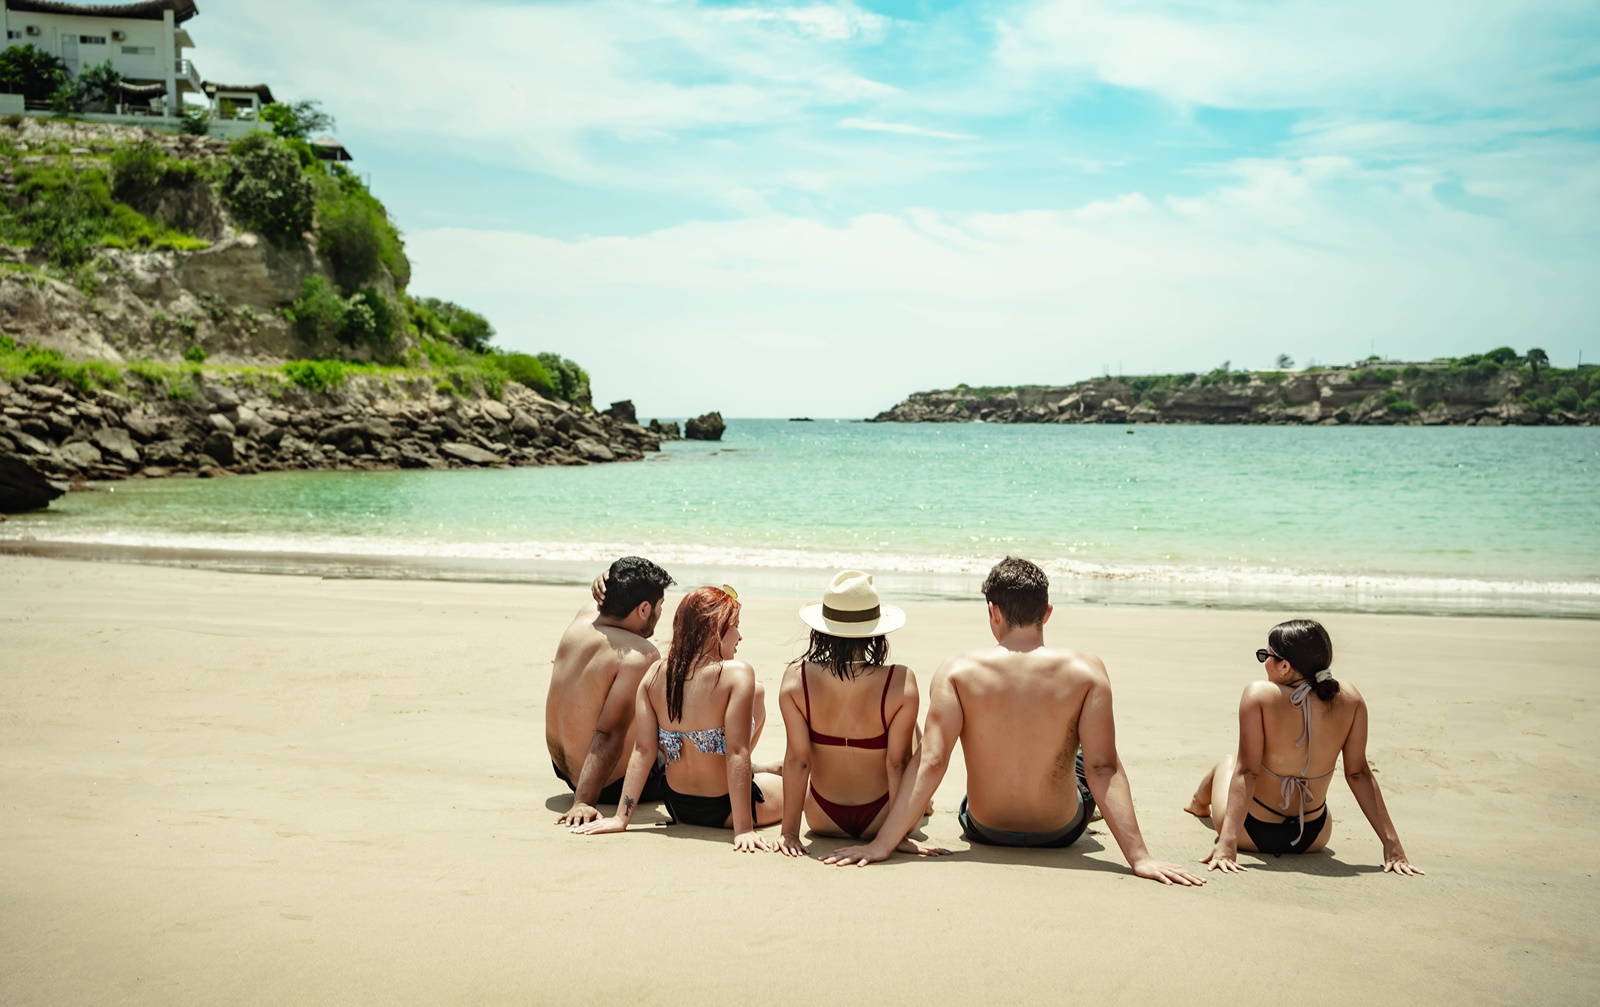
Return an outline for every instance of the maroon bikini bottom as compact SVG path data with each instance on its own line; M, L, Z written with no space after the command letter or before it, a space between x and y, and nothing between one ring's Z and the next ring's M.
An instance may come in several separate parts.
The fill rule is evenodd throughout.
M858 839L863 838L866 831L889 800L888 792L869 803L858 805L843 805L832 802L820 795L812 784L810 791L812 797L820 809L824 812L847 834Z

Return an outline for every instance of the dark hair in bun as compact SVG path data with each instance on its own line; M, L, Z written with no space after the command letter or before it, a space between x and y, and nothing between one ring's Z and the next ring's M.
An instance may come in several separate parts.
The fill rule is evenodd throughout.
M1297 619L1278 624L1269 632L1268 643L1272 652L1287 660L1296 672L1312 686L1313 691L1320 700L1331 701L1339 692L1339 683L1330 676L1318 681L1317 674L1330 668L1333 658L1333 646L1327 630L1317 621L1308 619Z

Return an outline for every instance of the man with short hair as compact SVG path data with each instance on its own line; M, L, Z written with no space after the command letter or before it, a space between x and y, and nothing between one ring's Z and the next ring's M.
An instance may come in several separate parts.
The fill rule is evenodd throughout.
M572 808L558 819L557 824L583 824L600 818L595 804L617 804L627 766L638 686L649 668L661 655L649 640L661 616L665 589L674 582L665 570L644 558L629 556L616 560L594 588L597 605L585 606L562 636L554 660L546 707L547 744L556 775L575 792ZM642 800L660 800L660 774L658 769L646 784Z
M824 862L861 865L886 859L914 825L943 778L958 738L964 751L969 791L957 814L969 842L1018 847L1058 848L1072 844L1085 830L1097 804L1135 875L1169 884L1200 885L1204 880L1175 864L1158 861L1147 851L1137 823L1126 774L1116 751L1110 684L1104 664L1093 654L1044 647L1043 628L1053 610L1048 599L1048 579L1038 565L1009 556L993 568L981 587L988 604L990 628L999 646L951 657L936 672L919 759L913 762L892 810L872 843L839 850ZM923 854L945 852L919 846Z

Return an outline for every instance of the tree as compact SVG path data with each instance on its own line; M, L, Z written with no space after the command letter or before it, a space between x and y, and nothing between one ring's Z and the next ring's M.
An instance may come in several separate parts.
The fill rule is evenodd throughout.
M278 138L307 141L314 133L335 129L335 118L321 110L319 101L302 101L290 103L275 103L265 106L260 113L261 120L270 124Z
M12 46L0 53L0 89L7 93L21 93L28 102L43 102L51 99L58 89L70 80L65 61L30 44L22 46Z
M1276 367L1280 370L1287 370L1294 368L1294 360L1288 354L1280 353L1276 358Z
M114 108L120 95L120 86L124 78L113 66L111 60L107 59L103 63L91 66L83 70L76 79L76 85L85 102L98 104L108 109Z
M1527 353L1525 359L1532 373L1532 383L1537 384L1539 380L1539 371L1541 367L1548 367L1550 362L1546 351L1540 348L1532 348Z
M234 215L246 228L267 236L282 246L288 247L313 227L314 186L302 173L299 158L286 142L259 132L253 132L233 143L220 189Z

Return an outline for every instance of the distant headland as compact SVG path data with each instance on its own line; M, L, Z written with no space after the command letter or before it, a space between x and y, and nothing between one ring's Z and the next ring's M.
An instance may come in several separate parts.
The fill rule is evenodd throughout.
M1226 364L1207 373L1103 377L1060 386L1027 385L956 388L915 393L869 422L1146 423L1320 425L1592 425L1600 421L1600 367L1590 364L1571 369L1553 368L1543 350L1533 349L1524 354L1504 346L1486 353L1420 362L1370 359L1346 366L1296 368L1284 357L1276 370L1233 370Z

